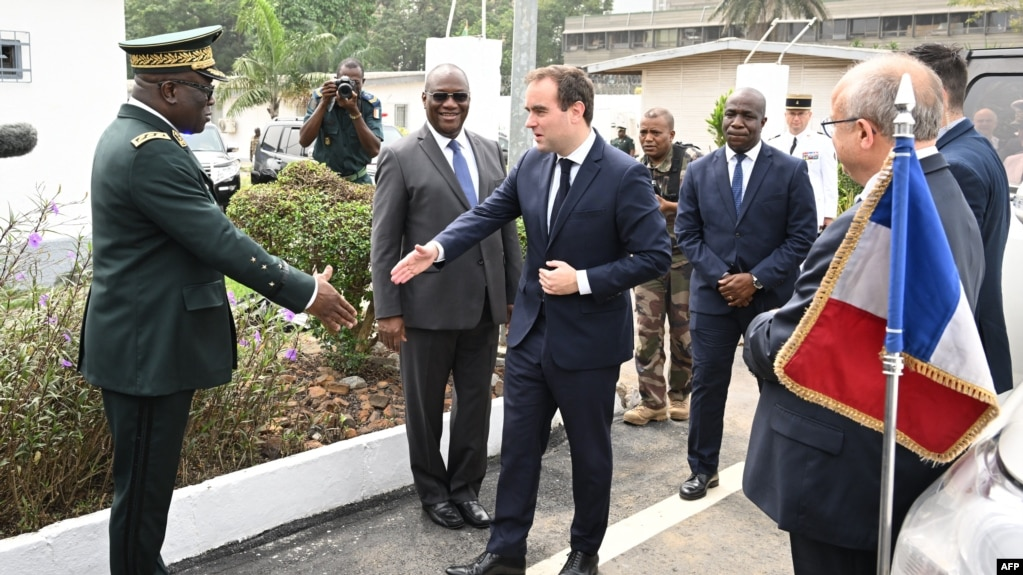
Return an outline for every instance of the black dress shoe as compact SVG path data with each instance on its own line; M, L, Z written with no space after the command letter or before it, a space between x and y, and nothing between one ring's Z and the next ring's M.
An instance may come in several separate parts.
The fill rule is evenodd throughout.
M689 500L696 500L702 498L706 495L708 488L719 486L719 478L717 472L712 475L704 474L696 474L694 473L680 486L679 495L682 499Z
M559 575L597 575L599 559L598 555L589 555L581 551L573 550L569 555L567 561L559 573Z
M445 572L449 575L525 575L525 556L515 557L497 555L485 551L471 563L466 565L448 567Z
M471 500L469 501L454 503L465 522L471 526L477 528L488 528L491 522L491 517L484 507L480 504L478 500Z
M437 524L448 529L458 529L464 526L464 522L458 510L448 501L434 504L424 504L423 507L430 519Z

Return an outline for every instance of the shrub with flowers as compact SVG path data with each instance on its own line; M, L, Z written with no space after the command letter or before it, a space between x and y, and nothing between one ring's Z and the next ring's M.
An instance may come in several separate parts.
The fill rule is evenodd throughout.
M87 384L76 369L82 316L91 278L89 240L58 233L57 224L75 224L69 220L61 222L59 192L46 198L40 190L33 209L0 218L0 435L5 439L0 446L0 538L36 530L49 523L109 507L112 488L110 474L110 441L99 390ZM298 332L291 329L278 308L271 306L257 313L236 313L239 365L230 384L196 392L177 482L181 487L264 461L267 450L275 456L301 452L305 434L278 426L295 391L285 374L298 356ZM266 441L273 441L273 450L263 449Z

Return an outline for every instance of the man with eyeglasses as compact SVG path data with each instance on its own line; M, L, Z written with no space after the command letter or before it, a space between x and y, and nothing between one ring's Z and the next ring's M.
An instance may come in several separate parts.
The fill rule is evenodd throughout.
M381 104L378 98L361 88L365 83L363 66L357 59L350 58L340 62L335 79L327 79L311 96L299 139L301 146L305 147L315 143L312 156L316 161L324 163L343 178L354 183L368 184L372 182L365 168L379 152L383 138Z
M469 82L463 70L452 64L441 64L427 74L422 99L428 121L422 128L383 150L379 159L373 206L371 253L374 302L380 341L401 354L400 369L406 404L406 423L413 480L426 515L443 528L458 529L467 523L475 528L488 528L492 518L479 501L479 491L487 469L487 447L491 406L491 382L496 363L499 325L510 318L523 261L514 221L470 249L468 254L401 287L391 282L389 270L418 243L425 243L461 214L482 203L505 178L505 169L499 144L462 128L470 108ZM450 375L453 379L449 445L446 464L441 452L445 390Z
M114 491L109 524L110 572L115 575L169 573L160 555L191 402L195 390L227 384L238 359L234 324L223 277L232 277L280 305L318 317L330 331L354 326L355 309L328 283L332 269L310 276L269 254L233 225L217 205L212 183L180 134L201 132L209 120L214 102L212 82L228 80L216 67L211 47L223 27L209 27L122 42L135 74L131 97L99 140L94 159L91 186L94 270L83 326L78 367L87 382L102 389L104 409L112 437Z
M768 140L770 145L794 157L802 159L807 163L808 172L814 193L819 232L831 223L837 214L838 198L838 170L837 161L833 145L827 136L809 129L812 112L812 96L805 94L789 94L785 101L785 120L788 130Z

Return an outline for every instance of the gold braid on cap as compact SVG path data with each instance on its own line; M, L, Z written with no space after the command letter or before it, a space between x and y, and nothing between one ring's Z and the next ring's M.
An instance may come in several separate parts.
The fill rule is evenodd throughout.
M130 54L130 63L133 68L169 68L187 65L194 69L204 69L213 67L215 63L211 47L209 46L197 50L177 51L149 54Z

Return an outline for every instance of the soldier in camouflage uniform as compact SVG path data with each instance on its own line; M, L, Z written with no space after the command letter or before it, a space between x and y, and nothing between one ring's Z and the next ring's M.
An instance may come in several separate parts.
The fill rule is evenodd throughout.
M693 267L676 244L674 227L679 189L689 163L703 155L695 147L671 142L675 136L673 116L667 109L653 108L645 113L640 124L640 143L644 151L641 161L650 168L654 189L666 220L666 231L672 239L673 252L671 269L665 276L634 287L638 342L635 353L641 403L624 414L624 422L635 425L644 425L650 421L665 421L668 417L679 422L689 418L689 396L691 392L692 361L689 330L689 284ZM664 373L664 328L666 316L669 324L670 354L669 383L671 389L666 389Z

